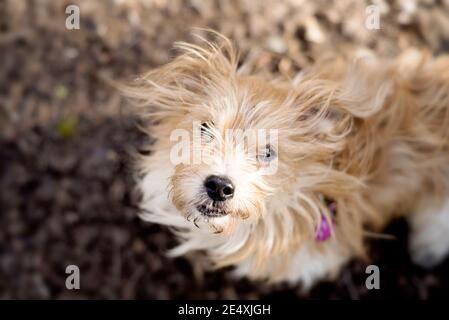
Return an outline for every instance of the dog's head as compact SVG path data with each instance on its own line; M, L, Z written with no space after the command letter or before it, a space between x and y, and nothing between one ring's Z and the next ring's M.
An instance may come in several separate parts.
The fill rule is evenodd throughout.
M214 233L232 234L241 223L271 239L271 249L281 243L289 244L300 236L312 235L322 213L329 213L321 198L326 197L337 200L355 186L355 181L339 167L341 157L350 157L355 155L341 153L349 142L346 138L354 122L354 114L358 112L363 117L363 107L353 107L356 101L362 106L367 104L352 98L351 105L346 102L350 90L342 90L333 79L340 69L306 73L300 82L275 81L249 75L238 67L238 57L228 40L224 39L218 44L205 43L204 47L183 43L177 46L184 52L171 62L143 76L135 88L128 88L126 93L139 101L142 117L149 120L149 132L158 139L153 148L161 156L160 161L169 162L173 170L167 183L171 200L176 207L191 223Z

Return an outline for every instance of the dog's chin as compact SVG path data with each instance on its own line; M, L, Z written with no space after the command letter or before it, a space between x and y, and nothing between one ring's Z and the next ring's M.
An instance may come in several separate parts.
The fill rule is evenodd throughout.
M232 220L230 212L226 209L224 205L220 203L214 203L209 203L199 204L193 207L189 210L190 214L186 215L187 220L195 225L198 229L205 230L209 230L213 233L227 233L232 231L232 223L230 223Z

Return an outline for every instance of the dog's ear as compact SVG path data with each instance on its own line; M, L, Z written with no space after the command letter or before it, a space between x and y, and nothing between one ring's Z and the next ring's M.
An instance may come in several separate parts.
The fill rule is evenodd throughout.
M384 63L373 56L365 54L358 54L351 62L341 59L325 59L307 72L298 86L298 103L303 109L298 117L299 121L312 123L317 131L337 129L341 134L352 120L367 118L380 111L387 102L393 91L394 69Z
M380 111L385 104L389 96L393 93L394 69L389 65L380 59L369 53L361 52L356 54L346 71L343 80L336 98L338 104L338 108L341 109L357 118L366 118Z
M131 84L120 88L124 96L131 99L134 103L135 109L143 118L150 119L154 121L163 121L168 117L185 115L192 106L203 104L206 96L225 79L229 80L236 76L237 62L237 55L230 41L222 36L216 35L220 41L212 42L202 39L202 44L198 45L182 42L177 43L175 47L181 51L180 55L172 61L165 65L155 69L140 77Z

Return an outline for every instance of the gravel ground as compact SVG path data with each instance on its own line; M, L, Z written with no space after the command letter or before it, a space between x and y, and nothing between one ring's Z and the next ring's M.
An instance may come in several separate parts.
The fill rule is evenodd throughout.
M129 152L145 145L146 139L136 128L136 122L127 110L126 103L103 79L129 80L141 72L168 61L174 54L173 41L190 39L189 30L196 26L213 28L232 38L244 52L257 52L256 65L270 74L291 76L315 60L319 53L327 50L344 51L356 47L368 48L390 56L410 46L426 47L436 53L449 52L449 1L423 1L415 8L400 1L375 1L381 10L381 30L373 31L362 27L368 2L358 1L171 1L158 0L138 1L85 1L5 0L0 5L0 299L71 299L90 298L95 299L250 298L355 299L381 299L400 298L413 299L444 298L449 294L449 260L433 271L423 270L411 264L407 251L407 228L404 221L394 222L386 232L396 235L397 240L377 240L372 243L372 262L381 268L381 290L366 290L365 283L367 262L355 261L345 268L337 283L321 283L307 294L294 287L233 280L228 269L198 277L185 258L167 259L163 253L176 243L169 230L138 220ZM81 290L72 291L65 289L65 267L71 263L79 266L81 273ZM77 3L81 10L81 30L65 29L65 6Z

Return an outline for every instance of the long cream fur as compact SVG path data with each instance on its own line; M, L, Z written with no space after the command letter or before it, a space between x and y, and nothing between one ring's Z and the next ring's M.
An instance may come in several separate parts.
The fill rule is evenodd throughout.
M143 195L142 219L170 226L179 238L181 244L171 251L171 255L181 255L191 251L201 251L209 267L235 266L237 274L257 279L302 281L306 287L322 276L335 274L343 263L352 257L366 255L365 231L379 232L392 218L409 214L419 214L416 209L425 200L434 203L448 196L449 166L449 57L432 58L427 52L409 50L395 59L382 59L367 55L355 55L349 58L335 57L322 58L315 66L304 71L300 83L266 79L244 72L245 68L238 68L238 56L230 41L223 37L216 43L205 42L200 46L187 43L177 44L182 54L169 63L145 74L134 83L122 88L125 95L134 101L135 110L145 122L144 129L156 139L151 154L139 157L138 168L141 178L139 187ZM257 165L237 157L216 159L213 165L171 165L169 156L172 145L168 137L175 128L190 130L194 121L215 123L210 134L217 138L223 137L225 129L279 128L279 166L276 174L267 176L257 175ZM226 174L236 181L236 195L228 207L229 214L223 218L208 219L193 211L192 205L201 198L201 180L217 171ZM325 242L315 242L314 235L322 213L331 219L322 197L336 201L337 211L333 225L333 237Z

